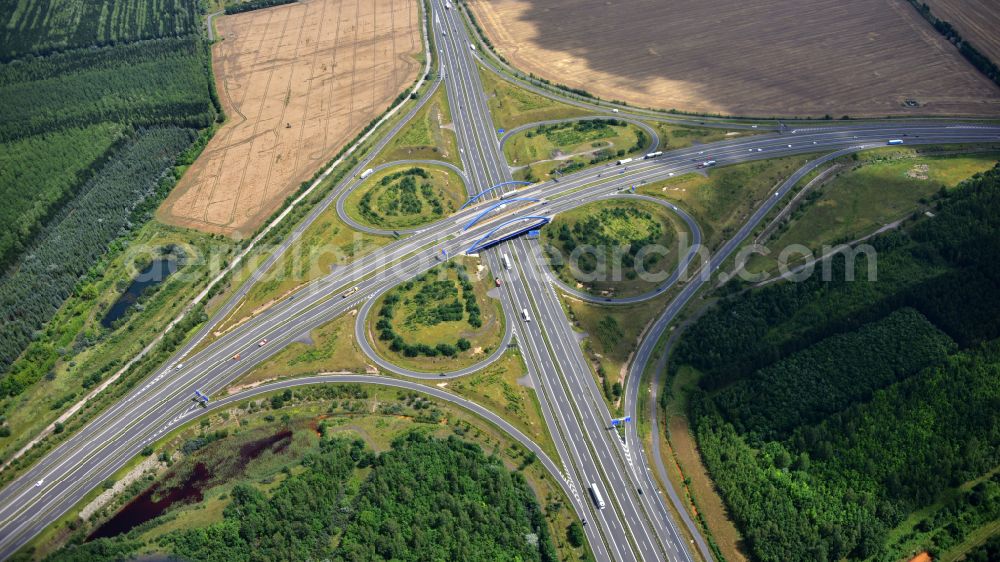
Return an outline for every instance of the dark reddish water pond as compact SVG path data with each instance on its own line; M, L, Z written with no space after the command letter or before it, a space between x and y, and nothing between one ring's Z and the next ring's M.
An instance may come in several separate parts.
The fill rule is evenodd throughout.
M209 482L215 485L241 474L248 463L268 450L278 454L288 448L293 433L288 428L273 435L245 443L239 448L239 461L235 465L235 471L224 474L215 474L202 462L197 463L192 471L183 482L172 488L162 491L160 484L154 484L128 503L116 514L87 537L87 541L96 539L116 536L157 517L166 512L171 506L198 502L203 499L203 491Z

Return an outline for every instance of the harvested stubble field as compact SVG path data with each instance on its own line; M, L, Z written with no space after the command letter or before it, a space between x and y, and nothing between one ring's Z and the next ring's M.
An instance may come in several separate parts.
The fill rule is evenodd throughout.
M996 64L1000 64L1000 6L996 0L921 0L929 6L933 15L952 24L961 35L964 40L969 42Z
M525 0L469 0L474 14L499 52L520 69L597 95L638 105L686 111L740 115L819 116L866 116L928 114L1000 115L1000 91L966 61L904 0L813 0L805 4L791 0L762 0L741 3L730 0L614 0L552 0L544 3ZM921 107L906 108L905 100L915 99Z
M215 21L222 40L214 46L213 57L219 92L229 119L159 210L158 217L168 223L235 236L252 232L281 205L282 201L333 156L371 120L387 108L400 91L414 80L421 65L416 57L421 50L419 5L411 0L379 0L359 3L340 0L306 0L289 5L222 17Z

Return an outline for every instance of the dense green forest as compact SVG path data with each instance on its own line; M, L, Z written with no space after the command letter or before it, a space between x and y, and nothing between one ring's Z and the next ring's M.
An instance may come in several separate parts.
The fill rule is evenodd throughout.
M41 54L69 48L129 42L151 38L188 35L195 31L198 24L198 8L200 4L197 0L8 0L0 4L0 60L9 60L29 54Z
M142 204L151 198L157 202L177 179L167 173L177 157L194 142L196 133L190 129L157 128L139 131L106 166L81 189L81 193L60 211L60 215L30 248L29 253L14 271L0 278L0 318L5 328L0 334L0 368L7 368L69 295L80 278L107 249L108 245L134 223L148 220L153 207ZM38 369L20 371L16 369L0 380L0 394L17 394L38 377Z
M309 454L273 492L265 493L248 484L236 484L221 521L202 528L175 530L160 540L160 548L183 559L207 561L332 559L347 561L370 560L484 560L556 561L557 557L540 507L522 474L508 471L497 457L484 455L480 447L452 437L442 441L414 432L395 440L390 450L377 455L365 449L363 440L323 439L319 452ZM114 560L128 556L140 545L127 534L68 548L53 555L51 560Z
M671 359L671 370L688 364L701 372L700 387L690 398L690 414L703 458L746 542L750 557L759 561L900 560L914 544L940 552L957 545L1000 512L994 480L955 496L954 488L989 472L1000 464L1000 223L1000 167L975 177L939 201L937 215L871 241L877 253L877 279L870 279L864 270L869 255L859 254L851 265L839 260L827 282L818 273L804 282L777 284L746 292L736 291L686 330ZM954 498L918 524L916 532L889 542L890 532L916 511L934 505L947 495ZM855 281L845 279L845 266L855 265Z
M103 158L124 137L122 127L114 123L103 123L82 128L73 128L26 138L5 144L0 156L0 195L5 203L0 209L0 224L7 225L0 233L0 271L3 264L9 263L24 250L28 242L37 232L43 219L49 215L51 209L61 207L75 195L79 186L93 175L103 162ZM33 187L29 190L21 188L28 185Z
M0 337L0 393L16 394L52 367L52 350L43 350L44 365L12 370L12 365L74 289L78 281L116 241L149 219L151 209L178 179L166 173L197 136L196 129L207 129L221 117L207 48L200 28L199 3L193 0L18 0L0 5L0 20L7 23L0 33L0 196L7 203L0 215L0 315L6 327Z
M873 391L907 377L927 366L942 362L954 347L953 341L913 309L903 308L878 321L863 326L856 331L835 335L780 360L725 388L715 398L716 402L741 433L750 432L769 438L780 435L790 428L817 421L858 401L868 399Z
M298 0L246 0L244 1L233 4L226 5L224 10L226 14L233 14L276 6L292 3Z
M203 57L204 46L197 39L189 37L145 41L140 44L99 48L92 52L84 64L75 64L76 53L71 51L28 62L8 63L17 70L0 69L0 140L5 141L68 127L76 127L109 121L137 125L168 124L198 128L207 127L215 118ZM6 74L12 74L16 79L7 79Z

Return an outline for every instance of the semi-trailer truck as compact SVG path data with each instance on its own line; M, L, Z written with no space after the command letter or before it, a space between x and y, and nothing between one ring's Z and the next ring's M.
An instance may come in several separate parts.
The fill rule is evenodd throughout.
M370 176L374 173L374 169L370 168L362 172L361 176L360 174L360 179L364 180Z
M512 268L511 263L507 254L503 254L501 258L501 260L505 269L509 270Z
M643 159L650 159L655 158L663 154L663 152L661 151L657 151L646 154Z
M716 165L717 162L714 160L708 160L703 162L702 162L697 165L697 168L705 168L710 167Z
M589 489L593 501L597 508L603 510L605 507L605 503L596 483L591 483Z
M629 163L633 161L633 158L624 158L626 159L621 159L616 162L616 165L623 165Z
M905 142L901 139L892 139L887 142L888 145L900 145L904 143Z

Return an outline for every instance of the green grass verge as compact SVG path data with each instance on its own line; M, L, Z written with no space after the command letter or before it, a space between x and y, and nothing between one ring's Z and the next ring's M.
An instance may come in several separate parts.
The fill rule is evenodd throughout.
M521 125L542 121L582 116L590 114L587 110L561 103L523 89L504 80L489 71L479 67L482 82L494 123L497 128L511 129Z
M445 88L439 87L422 108L418 111L407 125L402 128L373 161L373 165L408 159L441 160L460 166L456 135L453 129L452 119Z
M774 188L816 155L798 155L710 169L707 173L692 173L639 187L638 192L647 195L660 197L678 204L692 216L702 229L704 244L713 249L737 232L739 228L759 205L773 192Z
M693 145L710 143L745 136L760 134L767 131L738 129L715 128L680 125L657 121L652 121L647 123L656 130L660 138L659 150L671 150L689 147Z
M920 210L933 212L932 198L938 191L951 189L974 174L992 168L1000 156L997 152L963 155L920 155L912 151L901 152L897 149L884 149L862 154L857 161L850 161L848 169L840 172L807 195L803 203L775 233L765 245L771 252L770 256L754 255L746 267L751 272L771 271L777 267L777 257L783 249L793 245L802 245L817 253L823 245L833 245L857 239Z
M514 167L513 175L515 179L532 182L545 180L553 176L570 173L601 163L644 151L648 146L649 139L646 133L637 127L622 121L608 119L599 121L589 120L542 126L515 134L504 144L504 152L508 162Z

